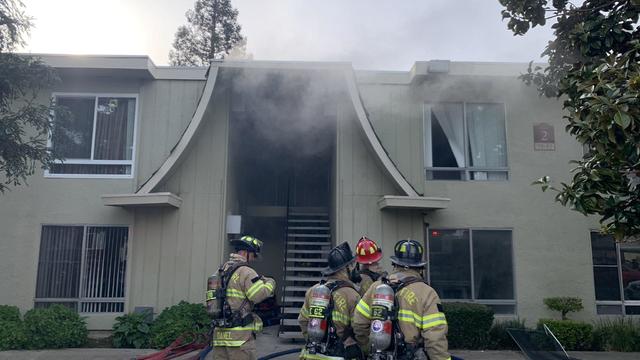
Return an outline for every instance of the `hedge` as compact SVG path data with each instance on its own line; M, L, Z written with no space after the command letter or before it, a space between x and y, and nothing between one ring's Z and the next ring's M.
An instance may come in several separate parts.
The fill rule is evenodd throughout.
M455 349L486 349L489 342L489 332L492 326L494 318L494 313L492 309L484 305L469 303L457 303L447 303L443 305L448 325L448 335L449 347Z
M602 320L595 325L593 333L593 349L601 351L639 352L640 352L640 321L628 318L618 318L612 319Z
M184 334L187 334L185 341L189 342L198 336L204 335L208 332L211 321L204 305L200 304L193 304L183 301L178 304L164 309L159 315L151 326L151 346L158 348L163 348L172 343L175 339Z
M16 306L0 305L0 351L19 349L23 348L27 339L23 322L21 318L19 309Z
M588 323L566 320L539 319L538 328L542 330L543 324L547 325L567 351L580 351L591 350L593 335L593 326Z
M61 305L54 305L47 308L41 308L29 310L24 317L24 323L27 339L25 347L31 349L44 349L61 348L80 347L86 343L88 333L84 319L79 316L75 311Z
M524 320L516 319L514 320L507 320L494 323L489 332L489 339L488 348L494 350L519 350L519 348L511 336L508 334L507 329L526 329Z

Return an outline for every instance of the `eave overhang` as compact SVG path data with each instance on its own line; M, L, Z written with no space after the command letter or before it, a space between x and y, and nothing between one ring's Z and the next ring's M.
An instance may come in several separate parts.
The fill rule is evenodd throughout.
M403 196L385 195L380 198L377 203L380 210L393 209L417 210L428 211L433 211L447 208L450 201L448 198L416 196Z
M115 194L103 195L101 196L104 206L133 207L168 207L179 208L183 201L179 196L169 192L156 192L158 193L136 194Z

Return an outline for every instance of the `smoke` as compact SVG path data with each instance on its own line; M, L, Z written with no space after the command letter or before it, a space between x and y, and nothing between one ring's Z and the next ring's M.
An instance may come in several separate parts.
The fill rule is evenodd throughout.
M239 125L247 138L251 138L270 148L273 152L295 158L306 158L328 154L332 148L335 130L338 94L345 85L339 81L339 75L329 70L274 70L254 69L233 69L231 92L232 121L239 121L244 123Z

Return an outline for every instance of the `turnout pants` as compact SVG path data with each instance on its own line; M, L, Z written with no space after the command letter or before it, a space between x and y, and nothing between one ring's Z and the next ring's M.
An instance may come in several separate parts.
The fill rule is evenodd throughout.
M255 340L252 338L239 347L214 347L212 352L209 353L209 355L213 354L212 358L208 356L207 359L222 360L256 360L257 358Z

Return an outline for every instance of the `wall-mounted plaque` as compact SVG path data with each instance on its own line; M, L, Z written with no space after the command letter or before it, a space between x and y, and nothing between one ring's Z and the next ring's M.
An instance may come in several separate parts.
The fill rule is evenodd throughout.
M534 124L533 128L534 140L534 151L555 151L555 142L554 129L553 125L545 123L540 123L538 124Z

